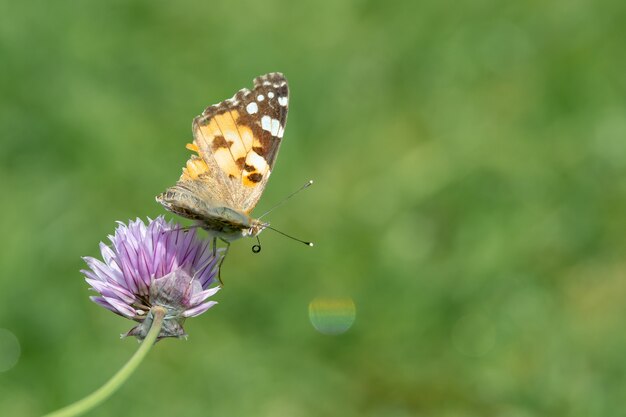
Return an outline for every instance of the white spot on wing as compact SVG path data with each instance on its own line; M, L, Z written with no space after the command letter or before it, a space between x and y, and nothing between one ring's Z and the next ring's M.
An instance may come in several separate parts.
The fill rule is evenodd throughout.
M265 115L267 116L263 116L261 120L261 126L263 130L272 132L271 131L272 124L271 120L272 120L269 116Z
M275 119L272 119L271 122L271 133L273 136L277 136L280 127L280 123L279 120Z
M256 171L263 173L269 168L264 158L255 152L253 151L247 154L246 160L246 164L254 167Z
M278 100L280 106L287 106L288 102L288 98L286 97L279 97Z
M257 101L261 102L265 99L264 95L261 94L257 96Z
M273 98L275 94L274 93L270 91L269 93L268 91L268 96L270 99Z
M250 114L254 114L258 112L258 105L254 102L250 102L246 107L246 111Z
M280 126L276 136L280 138L282 138L284 133L284 129L283 126Z

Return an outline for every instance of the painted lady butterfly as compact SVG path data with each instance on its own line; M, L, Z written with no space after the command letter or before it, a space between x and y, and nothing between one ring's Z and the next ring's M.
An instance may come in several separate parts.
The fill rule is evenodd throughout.
M198 221L200 226L212 235L215 243L217 237L227 243L243 237L255 237L270 224L250 217L250 213L257 203L267 184L281 144L287 118L289 95L287 81L281 73L270 73L254 79L254 89L241 89L230 99L209 107L193 120L192 127L194 139L192 144L187 145L188 150L198 153L188 160L177 183L155 198L169 211L181 216Z

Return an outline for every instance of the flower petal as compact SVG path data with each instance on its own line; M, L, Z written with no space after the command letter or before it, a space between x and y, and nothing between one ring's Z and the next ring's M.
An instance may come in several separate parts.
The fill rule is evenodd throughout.
M98 280L86 279L86 280L94 289L104 296L116 298L125 303L130 305L135 302L135 298L132 293L117 285L110 283L104 283Z
M94 272L98 279L104 282L118 282L118 280L122 278L120 274L116 270L112 269L101 261L92 257L83 257L83 259L91 270Z
M192 305L196 305L202 302L208 298L216 294L221 288L222 287L217 286L216 287L210 288L206 290L199 292L193 295L190 300L190 304Z
M203 313L209 309L210 308L217 304L217 302L215 301L210 301L205 303L204 303L197 306L193 308L186 310L183 314L184 317L194 317L199 315Z
M132 318L136 316L136 312L133 308L122 302L116 299L111 297L103 296L102 298L110 304L114 308L123 315L127 317Z

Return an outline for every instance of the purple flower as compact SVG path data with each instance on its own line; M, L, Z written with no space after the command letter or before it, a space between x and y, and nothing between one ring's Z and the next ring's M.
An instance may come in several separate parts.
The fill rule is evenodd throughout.
M141 323L123 336L135 336L140 339L145 338L152 322L151 308L158 305L166 308L167 312L159 338L187 336L182 326L186 318L199 315L215 305L216 301L205 301L219 290L219 286L210 287L215 283L222 254L220 249L214 256L214 249L209 245L210 240L198 240L195 229L187 230L172 222L166 222L162 216L145 224L142 220L130 221L128 225L120 222L114 236L109 236L112 245L108 246L101 242L100 248L104 262L91 257L83 257L89 268L81 271L87 282L100 296L89 297L96 303L122 316Z

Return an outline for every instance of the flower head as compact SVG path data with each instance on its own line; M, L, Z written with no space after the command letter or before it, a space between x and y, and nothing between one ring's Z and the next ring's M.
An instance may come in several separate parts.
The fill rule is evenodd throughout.
M91 257L84 258L89 270L81 270L91 288L101 295L89 297L96 303L122 316L140 323L125 335L144 339L152 323L151 307L162 306L167 312L159 338L187 336L182 326L186 318L199 315L215 305L216 301L205 301L219 290L218 286L211 287L215 282L222 253L209 245L209 240L198 240L195 229L187 230L172 222L166 222L162 215L146 224L140 219L125 224L120 222L113 236L109 236L112 246L100 242L100 249L104 262Z

